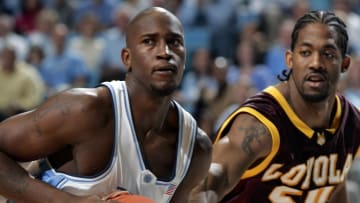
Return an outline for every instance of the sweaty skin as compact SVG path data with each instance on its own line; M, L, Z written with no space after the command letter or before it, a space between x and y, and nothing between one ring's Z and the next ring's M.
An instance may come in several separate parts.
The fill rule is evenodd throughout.
M325 129L329 128L333 117L332 114L335 104L335 97L339 80L340 74L346 71L350 63L350 57L342 53L338 40L340 33L326 24L317 22L310 22L300 27L294 42L294 48L286 52L285 58L287 66L292 71L287 81L281 82L274 86L279 91L295 113L306 125L313 129ZM193 203L216 203L223 199L225 195L232 191L239 182L245 171L258 161L262 160L270 153L273 146L273 141L268 126L254 116L247 113L238 113L230 123L225 123L229 130L221 139L217 140L213 147L212 163L207 176L192 192L191 199ZM340 183L332 193L331 202L347 202L345 183ZM239 201L241 198L235 195L231 196ZM320 13L320 17L323 17L323 13Z
M80 88L64 91L50 98L37 108L31 111L11 117L0 124L0 194L17 202L69 202L105 202L95 195L91 197L81 197L58 190L38 180L31 178L26 171L19 166L16 162L35 160L47 156L54 167L59 171L73 175L90 176L95 175L105 169L112 157L114 137L114 115L112 99L109 90L103 86L95 88ZM179 86L183 74L185 61L184 36L182 25L176 17L164 9L155 7L146 10L138 15L130 22L127 37L127 45L121 54L122 59L128 70L126 80L135 130L148 166L156 176L165 179L171 177L173 168L176 162L176 149L178 130L178 112L172 101L171 93ZM191 190L205 175L210 163L211 153L211 143L209 138L202 130L198 129L192 160L188 172L183 181L178 187L171 202L176 203L187 202L188 195Z

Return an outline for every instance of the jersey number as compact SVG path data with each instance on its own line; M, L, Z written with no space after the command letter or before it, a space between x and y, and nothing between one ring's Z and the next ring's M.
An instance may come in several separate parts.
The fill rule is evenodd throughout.
M294 198L293 200L292 196L302 196L304 191L285 186L279 186L275 188L274 189L269 196L269 199L274 203L295 203ZM326 186L328 187L323 187L309 191L304 202L305 203L326 203L326 202L329 198L334 188L334 186Z

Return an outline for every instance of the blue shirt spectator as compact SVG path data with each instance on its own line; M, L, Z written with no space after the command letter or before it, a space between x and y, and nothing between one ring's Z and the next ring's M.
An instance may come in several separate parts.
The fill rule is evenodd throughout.
M244 71L240 68L236 67L236 65L231 66L228 71L227 78L227 79L230 84L235 84L242 77L247 77L250 79L252 86L257 90L255 91L260 91L264 89L264 88L268 86L276 83L276 78L272 76L272 74L266 66L261 64L258 64L254 65L253 69L249 74L248 71Z
M40 66L40 72L48 88L47 93L48 97L49 96L57 92L73 87L85 87L86 85L88 74L86 66L84 62L79 55L67 51L66 47L68 31L66 26L63 24L57 24L54 29L52 35L52 42L54 50L54 54L46 56L44 60Z
M281 74L282 70L286 69L287 66L286 66L284 58L285 58L285 53L287 49L279 44L277 44L269 48L265 57L265 63L271 72L272 75L275 76L279 74Z
M116 8L113 14L113 20L114 26L104 31L103 36L105 40L105 47L102 53L102 64L101 77L101 81L104 81L116 79L123 79L125 75L126 69L122 61L121 56L122 49L126 46L125 37L125 33L126 27L132 15L132 11L128 5L123 4Z
M82 77L86 77L87 72L84 63L79 56L65 52L61 55L55 55L46 57L41 66L40 71L43 78L49 88L55 91L60 91L68 88L72 86L77 79Z
M281 74L282 70L286 69L287 67L285 63L285 56L286 50L290 49L291 37L291 33L295 23L291 18L287 18L282 21L278 31L277 38L270 48L268 50L265 57L265 65L268 67L275 77L279 74Z
M107 1L103 0L88 0L84 1L80 1L75 9L75 22L76 24L83 14L88 13L93 13L98 16L101 22L104 26L104 27L108 27L111 26L112 22L111 15L115 6Z

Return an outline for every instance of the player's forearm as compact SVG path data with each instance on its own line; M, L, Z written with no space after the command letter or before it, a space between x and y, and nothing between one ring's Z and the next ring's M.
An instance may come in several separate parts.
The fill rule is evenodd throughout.
M219 200L217 195L214 191L210 190L206 190L208 191L195 191L191 194L188 202L191 203L218 203Z
M227 182L225 177L221 176L214 176L214 174L210 173L209 173L207 177L196 187L192 190L189 200L189 203L216 203L220 201L225 192L224 189L227 188L226 184Z
M58 190L44 183L34 179L30 177L27 173L21 166L4 154L5 153L0 152L0 194L5 197L14 201L19 202L35 203L38 202L72 202L70 201L65 201L71 198L71 195L64 192Z

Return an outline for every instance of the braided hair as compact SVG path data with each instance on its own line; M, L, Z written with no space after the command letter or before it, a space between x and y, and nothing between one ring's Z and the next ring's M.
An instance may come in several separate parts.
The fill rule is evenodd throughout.
M348 36L346 28L346 24L337 16L333 12L329 11L322 11L318 10L314 11L311 11L299 18L294 27L293 31L291 35L291 45L290 47L293 51L300 31L303 28L307 25L313 23L321 23L326 25L332 28L336 31L337 35L336 44L340 49L342 57L345 57L348 47ZM281 74L277 75L277 78L281 81L287 81L292 73L292 69L284 69Z

